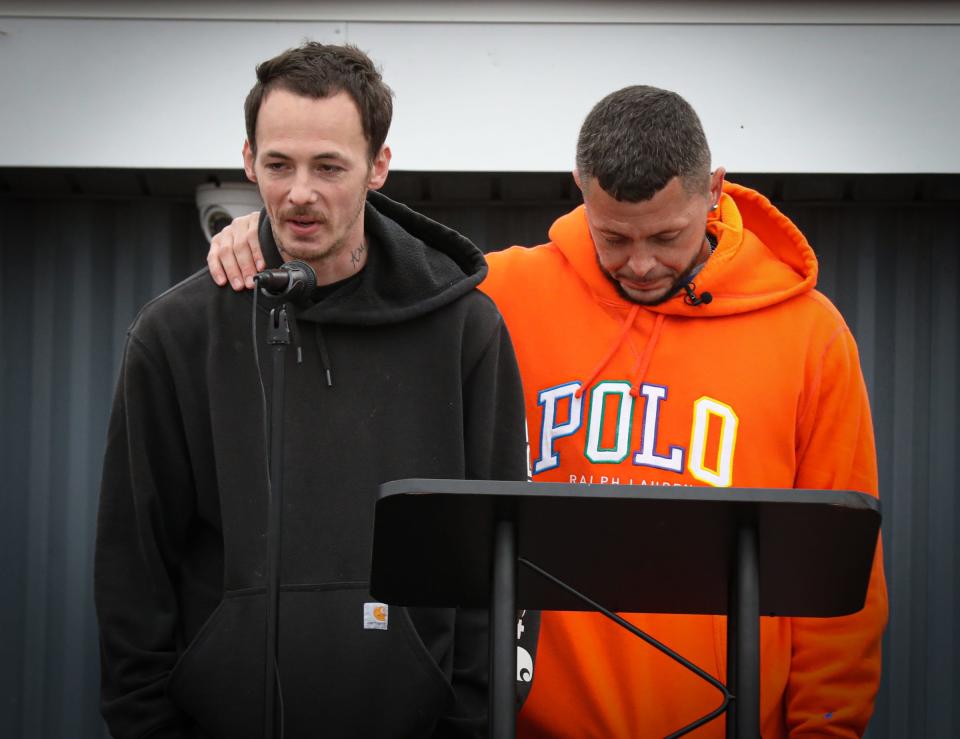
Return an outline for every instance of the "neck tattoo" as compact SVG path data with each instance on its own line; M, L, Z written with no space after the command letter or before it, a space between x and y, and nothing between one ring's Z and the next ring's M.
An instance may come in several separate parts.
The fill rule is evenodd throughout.
M360 267L361 259L363 254L366 250L366 242L360 244L357 248L351 251L351 262L353 267L356 268Z

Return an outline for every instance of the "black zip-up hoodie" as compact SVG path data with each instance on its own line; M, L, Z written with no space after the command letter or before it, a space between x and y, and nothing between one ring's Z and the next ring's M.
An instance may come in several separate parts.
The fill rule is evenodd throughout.
M522 390L508 333L493 303L475 288L487 270L481 252L462 236L376 193L369 193L365 213L369 260L359 276L298 312L294 344L286 352L279 668L285 737L377 737L482 736L486 730L487 618L478 612L388 607L385 628L371 628L368 584L374 504L380 482L400 478L525 479L526 469ZM108 434L97 531L95 589L101 637L103 713L115 737L261 737L263 723L267 492L267 460L264 411L251 334L252 295L216 288L204 269L146 305L130 328ZM264 340L271 301L262 297L256 320L264 387L271 388L270 351ZM269 265L281 263L265 216L259 233Z

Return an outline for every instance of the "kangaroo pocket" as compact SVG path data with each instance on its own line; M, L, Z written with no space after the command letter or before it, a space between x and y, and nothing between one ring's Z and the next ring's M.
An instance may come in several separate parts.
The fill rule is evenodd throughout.
M285 737L426 737L454 697L449 683L415 631L405 608L390 606L386 629L364 627L364 603L370 601L365 586L282 590L280 598L280 670ZM262 590L228 593L176 665L167 684L168 696L212 737L233 739L260 738L263 734L265 639L265 598Z

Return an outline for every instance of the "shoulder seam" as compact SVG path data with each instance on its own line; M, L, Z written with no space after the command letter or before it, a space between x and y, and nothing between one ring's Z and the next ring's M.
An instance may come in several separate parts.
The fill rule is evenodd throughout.
M478 351L476 359L472 366L467 370L464 376L464 381L469 381L472 376L481 362L482 358L488 353L496 338L505 327L503 317L493 300L488 296L481 292L484 298L494 309L496 317L496 321L489 334L482 343L482 348Z
M171 372L168 367L164 369L163 364L145 342L130 331L128 334L128 349L124 354L124 366L126 363L127 355L129 348L129 344L135 344L139 348L147 363L151 366L154 373L163 377L163 381L172 397L177 397L176 387Z
M136 325L140 320L144 312L153 305L168 295L173 293L205 277L213 281L209 274L209 269L205 267L200 270L169 287L158 295L152 298L142 305L130 325L127 331L128 335L134 331Z
M827 339L824 343L817 360L816 381L814 385L815 391L807 397L803 407L798 415L797 423L802 424L810 411L813 398L818 396L823 383L824 371L824 365L828 354L832 348L834 343L842 336L848 334L852 335L849 329L845 323L841 321Z
M849 330L843 315L832 301L818 289L814 288L796 297L805 298L810 300L820 307L822 311L830 316L836 324Z

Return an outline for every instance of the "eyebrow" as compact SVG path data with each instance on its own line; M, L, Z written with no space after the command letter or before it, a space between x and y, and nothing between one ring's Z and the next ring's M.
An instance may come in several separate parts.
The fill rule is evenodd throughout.
M338 152L322 152L315 155L310 159L314 161L321 160L336 160L346 162L348 159ZM268 150L262 154L266 158L289 160L291 157L283 152L272 150Z

